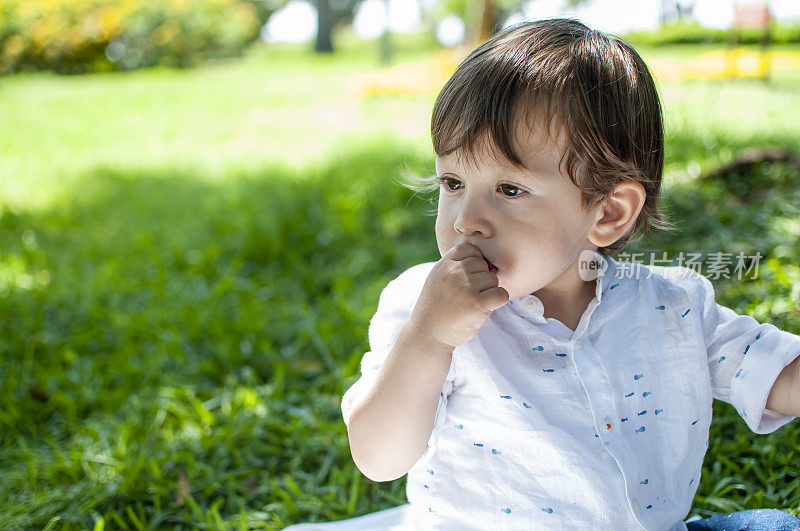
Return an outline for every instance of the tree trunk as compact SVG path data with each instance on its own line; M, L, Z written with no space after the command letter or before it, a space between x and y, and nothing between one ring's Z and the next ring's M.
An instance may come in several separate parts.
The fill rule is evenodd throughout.
M387 66L391 64L392 56L392 45L389 27L389 0L384 0L384 7L386 14L386 25L383 30L380 37L380 62L383 66Z
M668 21L668 0L659 0L659 21L660 27L666 26Z
M332 32L332 13L329 0L316 0L318 27L317 35L315 45L315 51L318 53L332 53L333 49L331 36Z
M493 35L494 29L497 23L497 19L496 12L493 0L484 0L483 4L479 35L479 42L482 43L489 39Z

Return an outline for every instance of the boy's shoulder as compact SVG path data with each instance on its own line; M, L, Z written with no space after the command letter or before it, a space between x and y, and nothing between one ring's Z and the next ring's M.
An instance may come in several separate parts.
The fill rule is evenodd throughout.
M435 266L436 262L427 262L412 266L401 273L389 282L383 290L380 297L382 301L390 302L388 301L410 303L414 302L418 299L427 278L431 270Z
M638 283L638 293L649 292L656 294L673 293L671 294L683 293L693 298L704 298L709 291L713 294L713 287L707 278L694 269L682 266L661 266L630 262L618 262L615 271L615 278L632 280Z
M425 280L432 269L436 264L436 262L425 262L410 267L401 273L390 282L390 284L415 284L421 281L424 283Z

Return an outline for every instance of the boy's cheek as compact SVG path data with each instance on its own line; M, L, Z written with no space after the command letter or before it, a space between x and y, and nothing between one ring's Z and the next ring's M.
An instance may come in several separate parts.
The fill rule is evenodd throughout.
M435 228L435 233L437 244L439 251L442 256L453 246L452 240L452 236L448 234L446 229L442 223L441 217L437 217Z
M452 248L453 245L449 242L438 237L438 234L437 237L437 245L439 250L440 256L444 256L445 253Z

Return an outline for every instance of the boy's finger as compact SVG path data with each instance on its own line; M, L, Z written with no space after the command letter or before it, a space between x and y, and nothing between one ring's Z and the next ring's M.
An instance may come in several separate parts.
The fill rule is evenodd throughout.
M507 303L510 299L509 294L504 288L498 286L498 287L491 288L480 292L479 296L483 301L487 309L493 311Z
M475 273L488 272L489 270L488 265L485 260L481 257L469 256L461 261L465 269L469 273Z
M461 243L450 249L450 250L443 256L455 261L460 261L472 256L473 256L483 259L482 255L479 249L475 246L468 243Z

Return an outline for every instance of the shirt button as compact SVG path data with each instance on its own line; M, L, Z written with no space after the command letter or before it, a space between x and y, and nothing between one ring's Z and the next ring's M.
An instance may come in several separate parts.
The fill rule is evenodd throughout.
M535 311L537 309L538 305L536 301L534 300L528 300L526 306L527 304L527 308L531 311Z
M579 340L575 342L575 347L579 349L583 347L583 344L581 340Z

